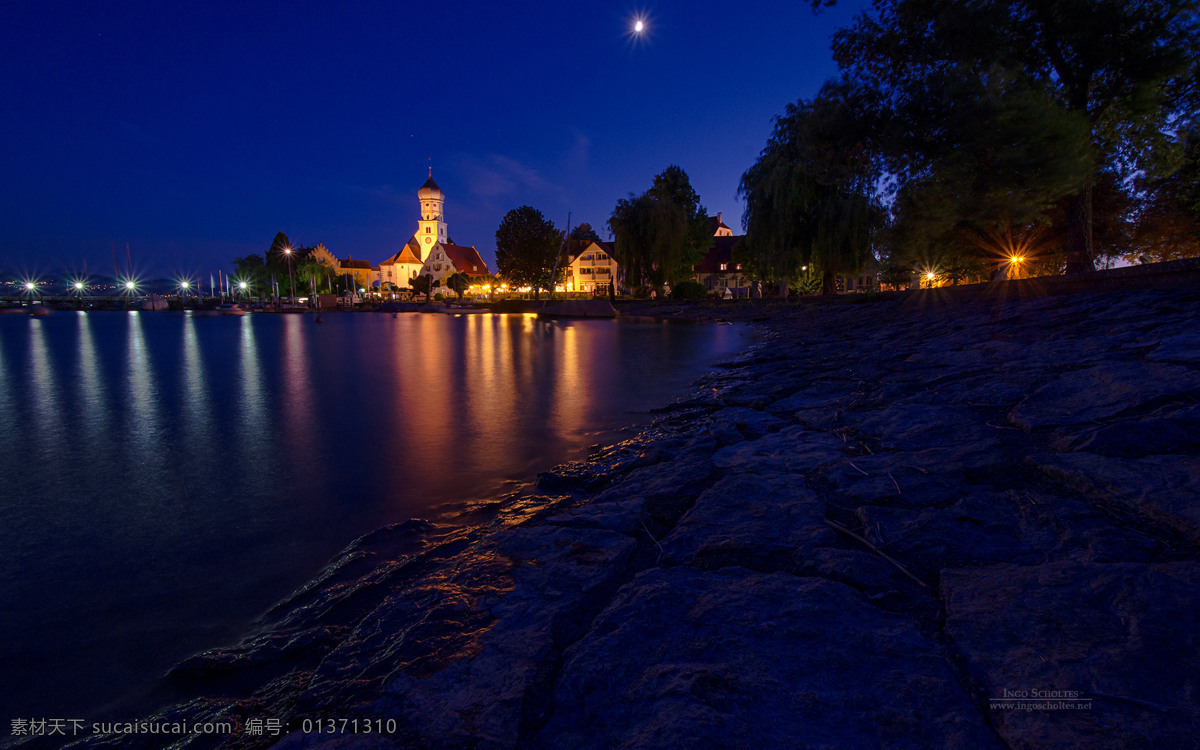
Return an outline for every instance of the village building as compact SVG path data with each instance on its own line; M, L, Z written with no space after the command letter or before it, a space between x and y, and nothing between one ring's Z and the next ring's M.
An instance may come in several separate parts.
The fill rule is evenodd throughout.
M370 262L365 260L357 260L350 257L346 259L338 259L338 274L342 276L352 276L356 287L366 290L370 290L378 279L379 268L372 266Z
M734 260L734 249L744 236L735 236L732 230L723 221L723 213L718 213L716 217L709 217L714 243L700 263L693 267L694 279L703 285L710 293L725 297L750 296L750 281L742 269L742 265Z
M576 243L573 241L568 243L567 264L564 271L563 285L566 292L580 292L598 296L608 295L614 282L619 288L618 265L613 255L613 242L601 242Z

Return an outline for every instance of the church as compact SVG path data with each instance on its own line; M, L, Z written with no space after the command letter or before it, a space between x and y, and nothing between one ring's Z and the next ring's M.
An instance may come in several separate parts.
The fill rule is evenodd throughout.
M418 191L420 214L417 231L402 248L379 266L380 287L390 284L398 288L408 288L413 278L419 275L431 277L433 291L444 286L447 279L456 272L486 283L491 273L475 247L455 245L449 239L444 214L445 194L433 179L431 167L428 179Z

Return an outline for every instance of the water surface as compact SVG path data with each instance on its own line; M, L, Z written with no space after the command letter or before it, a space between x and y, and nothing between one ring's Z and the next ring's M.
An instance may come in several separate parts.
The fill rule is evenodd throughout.
M433 518L446 504L494 495L504 486L617 437L618 429L647 419L646 411L683 393L705 368L744 346L746 332L736 327L625 320L546 322L528 316L416 314L330 315L318 326L310 316L286 315L204 318L172 313L58 313L45 318L0 315L0 671L0 718L123 718L146 703L156 677L190 652L235 641L259 613L310 578L349 541L380 526L413 517Z

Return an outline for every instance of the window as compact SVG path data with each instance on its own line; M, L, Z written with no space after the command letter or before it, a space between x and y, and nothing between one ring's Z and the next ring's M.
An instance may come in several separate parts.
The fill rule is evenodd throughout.
M739 271L742 269L742 265L740 263L735 266L735 269Z
M427 234L431 233L432 229L431 227L427 226L426 228Z
M725 271L727 270L727 264L725 263L721 263L720 266L720 271L724 272Z

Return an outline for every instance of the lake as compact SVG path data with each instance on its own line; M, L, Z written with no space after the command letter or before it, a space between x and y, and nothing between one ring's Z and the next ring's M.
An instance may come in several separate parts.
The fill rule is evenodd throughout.
M57 312L45 318L0 315L0 698L1 718L127 719L154 699L155 681L170 665L201 649L233 643L266 608L308 580L350 541L381 526L414 517L435 519L455 504L498 494L558 463L584 457L590 445L620 439L622 429L649 421L649 410L681 396L706 369L747 345L745 329L636 319L549 322L527 315L329 314L319 326L310 315L255 314L243 317L194 317L189 313Z

